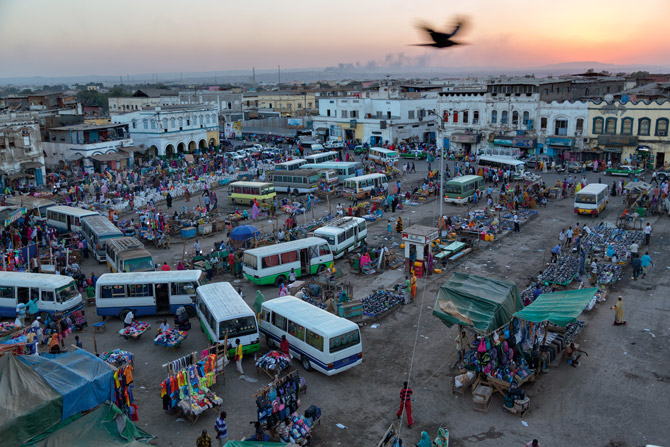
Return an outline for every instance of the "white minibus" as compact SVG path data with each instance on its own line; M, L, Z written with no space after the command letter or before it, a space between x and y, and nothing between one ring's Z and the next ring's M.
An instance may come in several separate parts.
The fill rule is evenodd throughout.
M260 349L260 341L257 322L255 313L244 301L229 282L219 282L200 286L196 292L196 303L197 313L202 329L211 343L216 344L224 341L227 332L229 343L235 347L235 340L239 339L245 354L256 352Z
M302 166L302 169L315 169L319 170L328 169L334 169L337 173L338 181L341 185L348 178L349 178L364 174L364 167L362 163L358 162L332 162L317 163L308 163Z
M524 162L511 157L497 156L481 156L478 161L479 166L505 170L510 172L512 179L516 179L521 178L525 170Z
M337 161L338 154L335 150L321 153L309 155L304 157L308 164L318 164L333 161Z
M257 285L280 284L288 280L291 269L293 268L297 278L311 274L319 273L329 267L333 261L333 254L326 240L315 237L306 238L252 249L245 250L243 256L243 270L247 279Z
M273 171L268 174L269 181L273 183L276 192L281 192L298 194L315 193L318 188L320 175L318 171L312 170L301 169L290 171Z
M373 147L369 149L368 155L369 159L374 161L375 163L384 165L391 166L397 165L399 160L399 156L398 152L391 150L379 147Z
M123 273L138 272L149 272L155 270L153 259L151 254L137 238L133 237L128 237L124 236L107 240L105 250L105 258L108 266L111 272L115 273L119 272Z
M344 190L346 194L354 195L358 198L370 197L373 189L377 189L381 188L384 190L388 190L388 180L385 174L375 173L350 178L344 181Z
M608 185L599 183L588 184L588 185L575 194L574 207L574 213L581 214L586 214L594 216L598 216L607 206L609 201L608 191L609 193Z
M280 171L290 171L294 170L301 169L301 166L306 164L308 162L304 159L294 159L292 160L275 164L274 166L274 170Z
M34 273L10 272L0 271L0 316L16 318L16 307L19 301L26 304L29 299L36 299L40 315L45 319L44 313L52 315L56 312L67 314L82 307L83 300L75 282L70 276Z
M266 301L262 304L260 331L265 336L268 347L279 347L282 335L286 336L291 354L300 360L307 371L313 369L328 375L338 374L362 363L362 344L358 324L337 316L293 296L285 296Z
M89 249L93 254L96 259L100 262L106 261L106 244L108 240L125 236L123 232L110 221L106 216L100 215L93 215L91 216L86 216L81 219L82 232L88 244Z
M360 246L365 240L367 235L367 225L364 218L346 216L335 219L314 231L314 236L321 238L327 241L333 253L335 260L341 257L347 252L349 252Z
M47 208L47 224L55 228L61 232L77 232L81 231L81 218L86 216L99 215L99 212L74 207L58 205Z
M177 309L184 305L190 318L196 315L195 306L196 290L200 284L203 274L202 270L183 270L181 271L167 271L124 273L108 273L101 275L96 284L96 298L97 315L102 316L110 316L117 315L123 320L128 311L133 310L135 317L159 314L175 314Z

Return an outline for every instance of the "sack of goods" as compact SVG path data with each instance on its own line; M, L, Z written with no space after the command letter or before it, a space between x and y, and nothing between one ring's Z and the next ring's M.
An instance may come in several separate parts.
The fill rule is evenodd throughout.
M277 351L272 351L262 356L256 363L256 366L264 369L270 371L281 371L287 368L291 365L291 358L285 354L281 352Z
M518 399L514 401L514 409L519 412L521 412L526 411L529 407L530 403L530 399L529 398L525 398L523 399Z

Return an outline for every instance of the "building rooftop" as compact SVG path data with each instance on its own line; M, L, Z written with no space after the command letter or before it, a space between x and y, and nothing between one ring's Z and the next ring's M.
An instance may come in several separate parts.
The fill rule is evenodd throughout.
M111 123L107 124L78 124L67 126L55 127L48 130L55 131L71 131L102 130L111 128L115 128L127 126L127 124L122 124Z

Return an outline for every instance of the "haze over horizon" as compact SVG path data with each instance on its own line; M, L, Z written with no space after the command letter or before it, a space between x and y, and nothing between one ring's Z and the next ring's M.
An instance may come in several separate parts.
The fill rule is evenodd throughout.
M5 44L0 47L0 59L12 62L0 65L0 77L40 76L53 77L91 74L122 75L137 73L205 72L261 69L304 69L308 67L331 67L352 63L355 67L394 68L492 67L519 68L578 61L598 61L609 64L662 66L670 64L670 29L664 22L670 14L670 3L665 0L641 0L635 9L622 0L565 0L560 6L526 0L477 0L457 6L419 0L410 3L402 1L343 0L328 6L302 0L287 3L258 0L252 3L233 4L211 0L192 0L186 8L175 0L116 1L108 4L83 0L4 0L0 5L0 38ZM426 38L414 25L422 20L439 29L447 28L456 15L468 16L469 26L457 40L468 44L443 51L409 45L426 42Z

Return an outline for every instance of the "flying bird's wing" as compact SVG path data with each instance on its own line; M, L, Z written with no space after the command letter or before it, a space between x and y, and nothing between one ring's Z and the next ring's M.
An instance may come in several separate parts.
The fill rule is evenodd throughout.
M463 25L463 21L461 19L456 25L453 30L449 35L448 33L448 37L452 37L457 34L460 29L461 29Z

